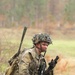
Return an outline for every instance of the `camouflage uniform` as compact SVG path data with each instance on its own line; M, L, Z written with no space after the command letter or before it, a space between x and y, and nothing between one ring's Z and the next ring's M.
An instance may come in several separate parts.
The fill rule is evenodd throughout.
M19 75L38 75L39 61L39 60L41 57L40 55L40 58L36 51L34 47L33 49L30 49L24 52L21 56L21 60L19 64ZM29 53L30 53L30 54L29 55Z
M43 55L38 55L35 49L36 48L32 48L32 49L27 50L24 52L22 52L24 53L20 55L21 60L20 61L18 64L19 68L18 70L14 70L16 71L12 74L15 75L38 75L38 71L40 63L40 61L43 57ZM51 75L50 73L49 75Z
M21 54L20 55L18 58L19 58L19 62L16 61L16 65L15 63L16 67L12 73L10 74L8 73L4 75L38 75L38 71L40 63L40 61L43 57L43 55L38 55L35 49L36 48L31 48L33 49L29 49L24 52ZM52 75L51 71L48 75ZM30 52L31 54L32 55L29 54ZM11 69L10 67L9 70Z

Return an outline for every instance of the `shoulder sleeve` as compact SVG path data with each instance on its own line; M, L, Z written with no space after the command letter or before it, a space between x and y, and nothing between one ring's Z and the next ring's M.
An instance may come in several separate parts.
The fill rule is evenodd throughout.
M29 72L28 68L29 64L31 61L30 57L28 53L26 53L26 54L22 56L20 61L19 64L19 75L30 75Z

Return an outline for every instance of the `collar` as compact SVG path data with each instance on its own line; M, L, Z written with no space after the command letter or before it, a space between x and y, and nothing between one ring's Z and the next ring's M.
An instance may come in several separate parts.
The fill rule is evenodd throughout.
M40 50L38 48L34 47L35 57L38 60L42 57L42 54L38 54L37 50ZM37 49L37 50L36 50Z

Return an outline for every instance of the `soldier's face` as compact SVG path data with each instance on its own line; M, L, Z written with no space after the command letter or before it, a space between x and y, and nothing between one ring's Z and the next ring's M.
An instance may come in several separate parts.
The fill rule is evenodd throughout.
M43 48L41 50L42 52L46 51L48 47L48 43L44 42L39 43L41 44L41 48Z
M48 47L48 43L44 42L42 42L36 45L40 50L38 51L42 50L40 51L42 52L46 51Z

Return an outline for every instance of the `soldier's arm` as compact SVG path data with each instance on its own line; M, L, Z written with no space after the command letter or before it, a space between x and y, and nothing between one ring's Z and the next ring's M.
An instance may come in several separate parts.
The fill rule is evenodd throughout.
M24 55L24 57L23 55L19 64L19 75L30 75L29 72L28 68L29 64L31 61L28 53Z

